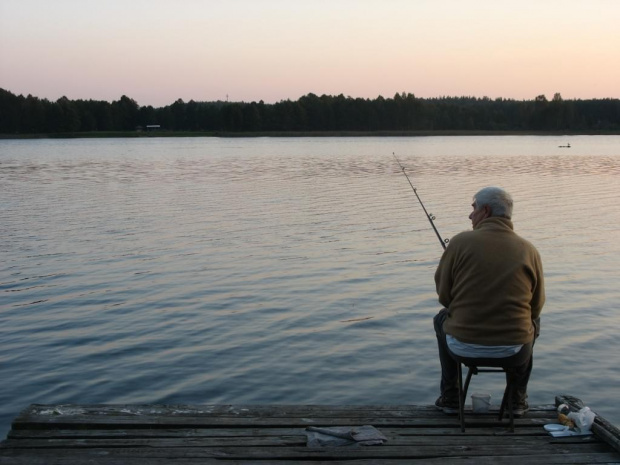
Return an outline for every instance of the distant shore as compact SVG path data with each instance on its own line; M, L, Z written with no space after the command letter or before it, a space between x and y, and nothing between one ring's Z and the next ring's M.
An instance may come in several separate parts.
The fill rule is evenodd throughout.
M206 131L108 131L40 134L0 134L0 139L62 139L85 138L147 138L170 137L200 137L241 138L246 137L250 138L267 137L418 137L441 136L522 136L526 135L543 136L603 135L620 135L620 131L606 130L594 131L590 130L586 131L492 131L470 130L438 130L436 131L264 131L240 132Z

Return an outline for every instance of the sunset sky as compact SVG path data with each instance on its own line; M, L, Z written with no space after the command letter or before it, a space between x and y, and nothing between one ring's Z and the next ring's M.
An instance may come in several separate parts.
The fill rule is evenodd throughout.
M10 92L55 100L62 96L74 99L116 100L125 94L142 105L165 106L178 99L202 101L218 100L275 102L288 99L295 100L308 93L370 98L391 97L397 92L412 93L419 97L461 96L530 99L544 93L549 99L558 91L565 99L620 98L620 0L611 0L142 0L0 0L0 87Z

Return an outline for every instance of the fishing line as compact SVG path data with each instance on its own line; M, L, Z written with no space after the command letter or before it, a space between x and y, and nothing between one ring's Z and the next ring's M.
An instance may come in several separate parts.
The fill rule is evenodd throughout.
M428 213L420 197L417 192L417 189L413 185L410 179L405 170L405 167L401 164L399 160L393 151L393 155L400 167L403 173L407 179L410 185L425 213L438 239L444 250L446 249L446 245L449 241L449 239L442 239L434 223L435 217L434 215Z

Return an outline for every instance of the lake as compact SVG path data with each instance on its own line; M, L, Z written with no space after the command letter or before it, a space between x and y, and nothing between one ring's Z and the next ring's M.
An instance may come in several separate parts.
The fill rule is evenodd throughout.
M0 286L0 435L4 438L14 416L31 403L428 404L437 398L440 372L432 318L439 309L432 276L443 251L413 192L391 154L399 157L443 238L468 229L471 197L481 186L503 186L515 197L514 229L538 246L545 269L547 296L529 390L530 404L551 404L557 394L575 395L615 424L620 424L620 385L619 242L620 136L472 136L468 137L254 138L160 138L44 140L0 140L1 243ZM495 404L502 398L503 377L486 375L472 380L472 392L491 392Z

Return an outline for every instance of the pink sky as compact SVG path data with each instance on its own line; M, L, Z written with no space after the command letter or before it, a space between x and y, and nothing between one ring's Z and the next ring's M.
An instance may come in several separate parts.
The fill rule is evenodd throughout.
M397 92L409 92L421 97L460 96L529 99L544 93L549 99L558 91L565 98L620 98L620 1L612 0L484 0L148 0L0 0L0 87L15 93L55 100L64 95L71 99L117 100L123 94L135 99L141 105L165 106L178 99L204 101L217 100L274 102L287 99L295 100L308 93L338 95L367 98L391 97Z

